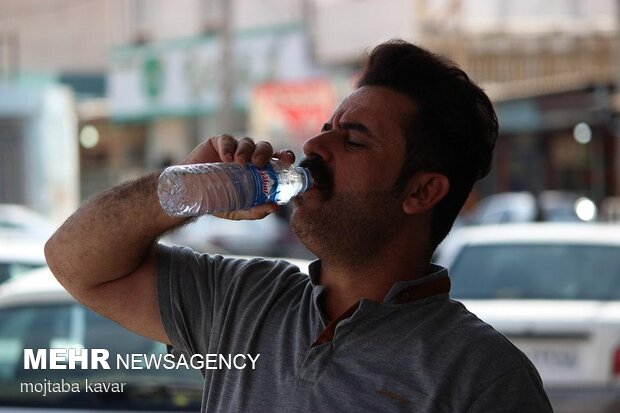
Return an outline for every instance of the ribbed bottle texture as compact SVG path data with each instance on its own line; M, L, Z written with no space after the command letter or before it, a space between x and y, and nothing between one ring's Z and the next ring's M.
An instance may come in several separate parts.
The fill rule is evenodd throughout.
M159 179L158 194L160 203L165 212L171 216L184 217L195 216L217 212L241 210L268 202L286 203L294 196L310 187L311 177L306 169L292 166L285 168L275 159L264 168L259 169L251 165L245 167L232 163L215 163L172 166L164 170Z

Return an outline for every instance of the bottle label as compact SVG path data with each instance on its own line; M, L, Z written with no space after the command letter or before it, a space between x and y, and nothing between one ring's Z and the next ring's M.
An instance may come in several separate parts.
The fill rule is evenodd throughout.
M278 181L277 173L273 169L272 165L268 163L264 168L259 169L252 165L248 165L248 168L251 172L257 189L255 198L252 206L255 206L275 201L277 197Z

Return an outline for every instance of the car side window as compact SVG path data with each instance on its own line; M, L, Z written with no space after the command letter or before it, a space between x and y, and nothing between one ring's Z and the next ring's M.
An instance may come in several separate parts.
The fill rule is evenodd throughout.
M2 386L7 382L14 379L14 375L25 344L25 338L36 316L35 312L31 311L21 311L17 309L7 309L0 312L0 386Z
M68 407L95 409L114 404L114 408L134 410L198 411L200 406L203 379L198 371L162 369L145 370L119 369L115 362L117 355L124 356L134 354L166 354L165 345L142 337L95 313L76 303L63 303L43 305L30 304L0 309L0 406L49 407ZM111 369L64 369L24 368L24 349L47 350L53 348L68 349L66 348L108 349ZM115 382L126 382L125 390L123 394L109 393L94 394L65 392L48 394L44 397L38 392L23 392L22 383L67 382L84 384L85 379L92 381ZM178 387L177 393L168 391L175 382ZM149 393L154 397L143 397Z

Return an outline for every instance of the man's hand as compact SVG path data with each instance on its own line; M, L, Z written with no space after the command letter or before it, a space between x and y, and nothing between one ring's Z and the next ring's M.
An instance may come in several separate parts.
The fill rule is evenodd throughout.
M237 140L229 135L219 135L208 139L193 150L180 164L224 162L234 162L243 166L250 163L260 168L267 164L271 158L278 158L286 165L294 164L295 154L289 150L282 150L274 153L273 147L269 142L263 141L255 143L253 139L246 137ZM245 210L216 213L212 215L222 218L233 220L246 220L261 219L278 210L278 204L268 203Z

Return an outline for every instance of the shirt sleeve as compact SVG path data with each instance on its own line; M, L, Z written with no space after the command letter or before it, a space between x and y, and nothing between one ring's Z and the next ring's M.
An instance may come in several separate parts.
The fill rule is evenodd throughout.
M543 388L542 382L536 372L531 370L526 367L520 367L506 373L495 381L476 399L471 407L467 411L467 413L553 413L553 409Z
M251 325L242 325L243 320L247 322L260 312L267 313L271 305L277 302L285 292L307 284L308 276L300 272L299 268L283 260L269 260L261 258L241 259L198 253L186 247L160 245L156 249L157 298L161 320L165 331L174 349L187 355L208 353L210 344L217 345L222 334L234 332L242 334L255 323L250 321Z
M166 333L174 349L188 355L201 353L205 353L212 328L214 318L228 288L236 276L238 268L244 264L244 260L225 258L221 256L197 253L188 248L159 244L157 248L157 298L161 320Z

